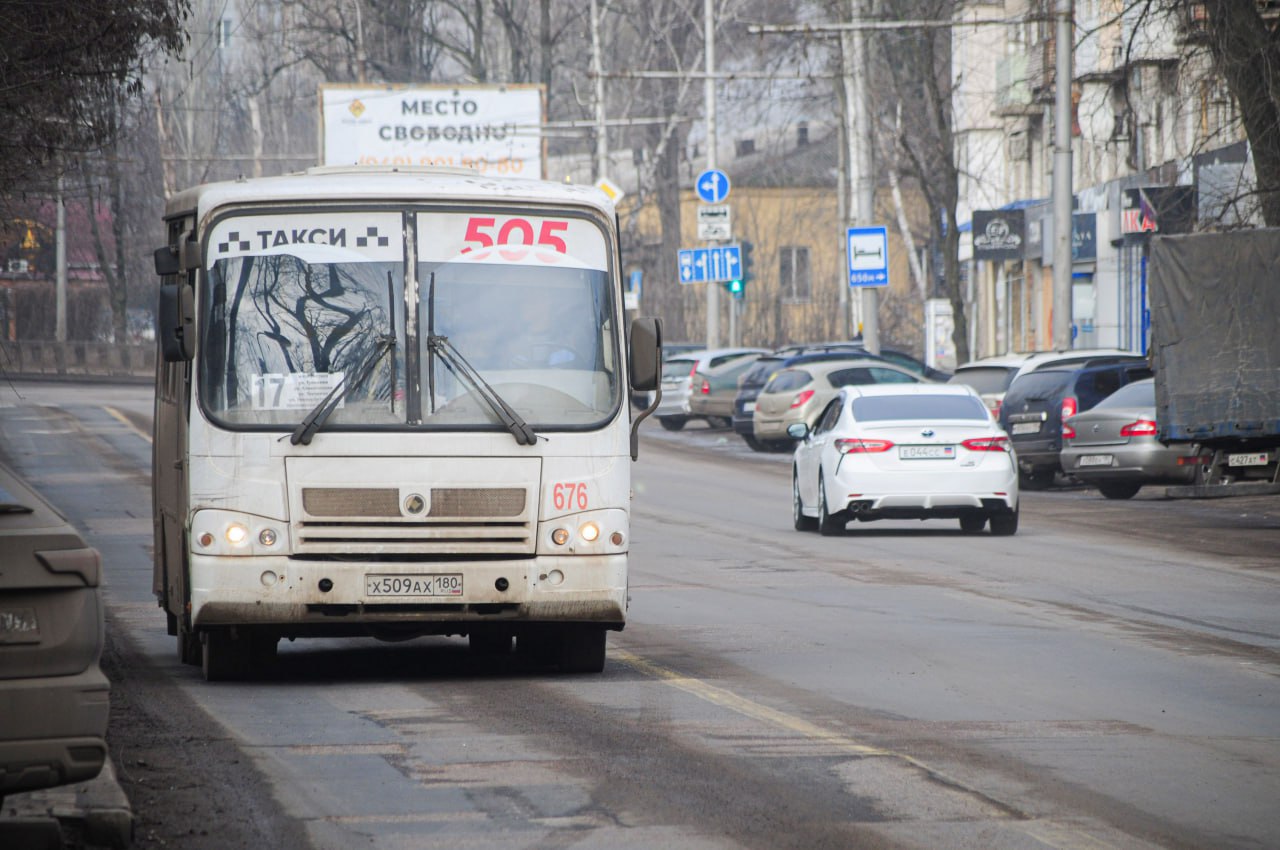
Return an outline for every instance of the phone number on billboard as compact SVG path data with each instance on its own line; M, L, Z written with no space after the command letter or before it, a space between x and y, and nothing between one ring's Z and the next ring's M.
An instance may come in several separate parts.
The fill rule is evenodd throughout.
M459 166L476 170L481 173L509 174L513 175L522 173L526 163L519 159L506 158L495 160L484 158L441 156L376 156L366 155L359 158L358 165L421 166Z

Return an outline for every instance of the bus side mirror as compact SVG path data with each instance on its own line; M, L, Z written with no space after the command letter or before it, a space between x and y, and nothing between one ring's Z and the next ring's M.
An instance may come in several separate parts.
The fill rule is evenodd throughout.
M157 314L157 335L163 359L167 362L190 361L194 354L194 290L189 284L161 284Z
M658 389L661 372L661 349L662 345L661 324L659 318L646 317L634 319L631 326L630 345L630 383L633 390L643 392Z
M166 246L154 251L154 259L155 271L158 276L169 276L178 274L180 270L180 258L174 247Z

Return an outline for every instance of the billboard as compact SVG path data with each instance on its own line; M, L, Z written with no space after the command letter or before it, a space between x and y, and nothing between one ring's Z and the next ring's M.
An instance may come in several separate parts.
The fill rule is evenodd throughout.
M541 85L471 86L387 85L321 85L321 165L434 165L472 168L484 174L540 179L544 176L543 93Z

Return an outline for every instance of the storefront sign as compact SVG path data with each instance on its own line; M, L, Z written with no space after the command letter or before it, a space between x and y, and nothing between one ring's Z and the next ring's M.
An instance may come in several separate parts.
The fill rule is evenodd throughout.
M978 210L973 211L973 255L975 260L1004 261L1022 259L1025 234L1025 217L1023 209L986 211Z
M1194 223L1195 203L1194 188L1190 186L1173 186L1169 187L1149 187L1122 190L1120 217L1121 233L1126 235L1158 232L1166 234L1190 232Z

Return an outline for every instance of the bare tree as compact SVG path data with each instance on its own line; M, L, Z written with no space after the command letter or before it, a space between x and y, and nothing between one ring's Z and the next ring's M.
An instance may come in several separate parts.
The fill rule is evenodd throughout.
M188 0L118 0L114 2L84 3L77 0L49 0L37 3L20 0L0 0L0 20L4 21L5 36L0 45L0 113L6 117L0 129L0 196L33 183L32 177L60 160L66 161L99 148L109 137L110 129L89 119L89 105L112 101L120 90L133 97L141 92L143 63L153 47L176 52L182 48Z
M1256 0L1205 0L1210 48L1219 72L1225 79L1239 107L1254 159L1260 205L1265 223L1269 226L1280 226L1280 19L1263 20Z
M953 337L958 364L969 361L968 326L959 264L959 234L956 216L960 176L956 163L952 125L951 90L951 42L949 30L939 27L911 27L884 32L874 40L880 59L875 64L887 72L894 100L883 105L893 112L881 123L896 129L887 142L898 149L890 159L901 164L902 169L926 200L932 238L941 247L943 284L953 311ZM952 15L955 0L883 0L884 17L899 20L948 20ZM900 124L896 119L899 106L905 118Z

